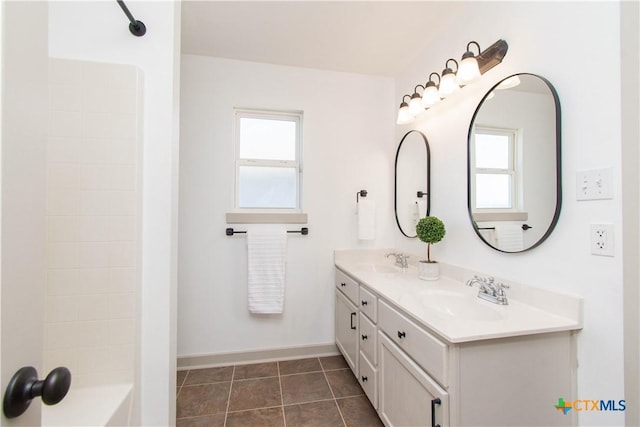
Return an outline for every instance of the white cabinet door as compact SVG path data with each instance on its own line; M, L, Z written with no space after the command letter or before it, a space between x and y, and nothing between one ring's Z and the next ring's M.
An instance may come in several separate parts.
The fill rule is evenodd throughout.
M380 351L378 372L379 378L379 415L386 426L439 426L444 427L449 425L449 417L448 394L397 346L383 333L379 332L378 338Z
M336 291L335 326L336 343L354 374L357 375L358 341L358 310L340 291Z

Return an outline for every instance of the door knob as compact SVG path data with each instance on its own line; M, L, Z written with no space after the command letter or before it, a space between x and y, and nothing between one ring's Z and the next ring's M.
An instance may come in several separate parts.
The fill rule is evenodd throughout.
M59 403L66 395L70 387L71 381L71 373L66 367L59 367L52 370L44 380L38 380L37 372L34 367L21 367L14 375L11 379L7 387L4 398L3 405L4 414L8 418L13 418L18 416L25 412L34 398L40 396L43 402L48 405L53 405Z

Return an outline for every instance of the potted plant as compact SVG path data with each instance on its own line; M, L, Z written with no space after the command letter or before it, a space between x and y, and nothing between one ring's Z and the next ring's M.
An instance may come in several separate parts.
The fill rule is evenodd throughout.
M446 233L444 223L438 218L434 216L426 216L428 217L421 218L416 225L416 232L419 239L427 244L427 259L419 261L419 278L425 280L437 280L439 275L439 266L437 261L432 261L430 257L430 246L441 241Z

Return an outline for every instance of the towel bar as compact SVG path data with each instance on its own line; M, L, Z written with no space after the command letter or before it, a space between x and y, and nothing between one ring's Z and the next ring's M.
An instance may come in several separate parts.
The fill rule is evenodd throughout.
M495 227L478 227L478 230L495 230ZM534 227L527 225L529 224L523 224L521 228L525 231Z
M303 227L299 230L287 230L287 233L299 233L303 235L308 235L309 231L307 227ZM235 234L245 234L248 232L246 231L236 231L232 228L226 228L226 234L227 236L231 236Z

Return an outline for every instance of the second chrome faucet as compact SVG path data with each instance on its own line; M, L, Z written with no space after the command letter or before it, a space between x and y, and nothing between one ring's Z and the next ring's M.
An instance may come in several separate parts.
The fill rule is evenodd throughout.
M504 289L510 287L502 283L496 283L493 277L483 278L476 276L466 282L467 286L472 286L477 283L479 286L478 298L480 298L493 303L501 305L508 305L508 300Z
M390 253L386 254L387 259L391 256L395 256L395 265L401 268L408 268L408 258L411 256L400 253Z

